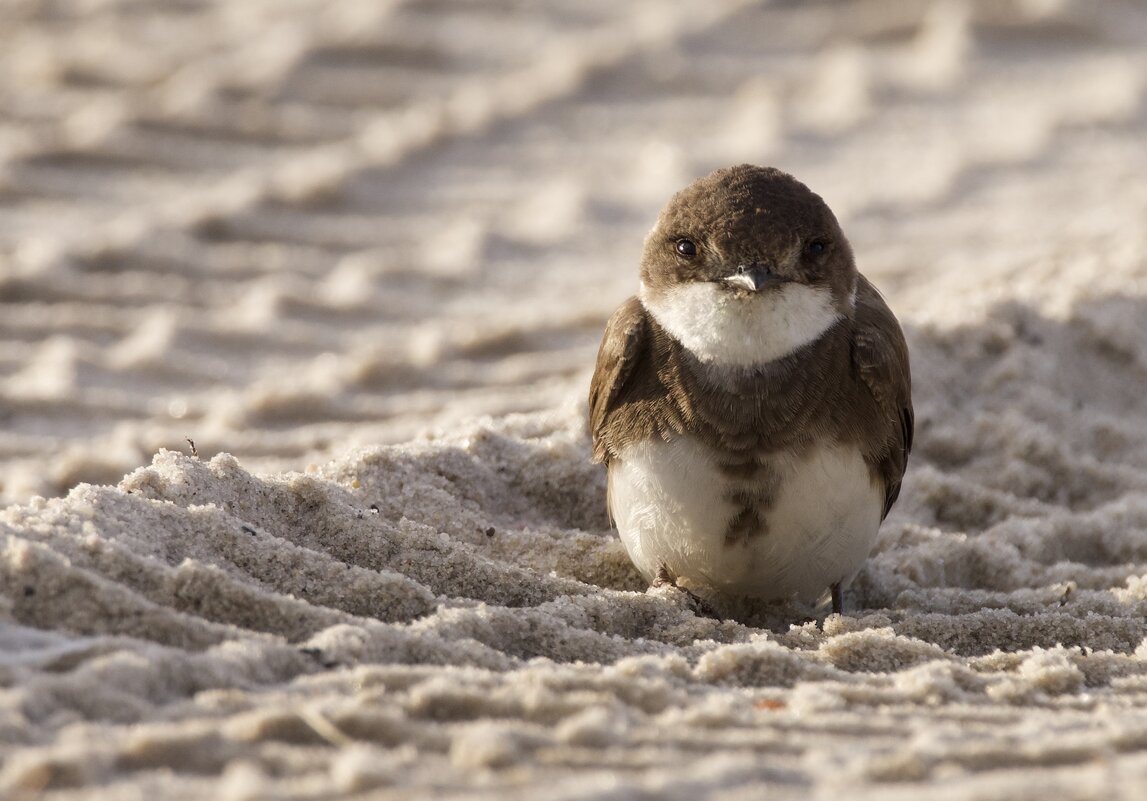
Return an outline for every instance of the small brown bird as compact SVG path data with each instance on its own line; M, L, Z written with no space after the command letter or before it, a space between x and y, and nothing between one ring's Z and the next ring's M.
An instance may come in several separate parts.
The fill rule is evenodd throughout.
M589 408L594 459L608 465L608 508L631 560L648 580L724 595L814 602L830 590L834 612L843 612L843 592L868 557L880 525L899 493L913 434L909 357L901 327L873 285L857 271L850 246L827 204L803 184L777 169L744 165L716 171L673 196L646 240L640 270L640 292L618 308L606 327L590 389Z

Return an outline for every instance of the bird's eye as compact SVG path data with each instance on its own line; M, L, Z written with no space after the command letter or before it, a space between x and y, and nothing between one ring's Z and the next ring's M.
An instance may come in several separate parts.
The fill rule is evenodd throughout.
M820 255L826 252L828 248L828 243L821 239L815 239L810 241L806 245L806 252L813 255Z
M697 245L691 240L686 238L682 238L675 241L675 249L678 254L687 258L691 258L697 255Z

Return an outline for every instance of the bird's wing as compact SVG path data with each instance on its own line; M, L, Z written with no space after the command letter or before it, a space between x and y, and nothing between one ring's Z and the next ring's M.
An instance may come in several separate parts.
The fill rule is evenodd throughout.
M852 350L853 363L859 377L869 390L886 425L884 447L878 455L878 466L885 482L886 497L882 517L887 515L898 496L909 453L912 447L914 428L914 416L911 398L911 381L908 350L900 325L876 288L865 278L861 276L857 294L854 336Z
M623 389L634 374L635 368L646 352L649 338L649 328L646 311L636 297L631 297L613 315L607 324L599 350L589 392L589 421L594 461L608 462L611 450L607 429L609 415Z

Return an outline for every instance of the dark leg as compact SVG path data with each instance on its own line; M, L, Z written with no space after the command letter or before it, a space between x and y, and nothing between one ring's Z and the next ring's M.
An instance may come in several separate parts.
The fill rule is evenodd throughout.
M830 590L831 592L832 607L835 614L843 614L843 589L840 582L832 583Z
M675 577L670 573L665 565L660 565L652 584L655 588L670 586L685 594L693 603L696 610L706 617L710 617L718 621L722 621L721 616L704 600L687 588L680 585Z
M652 584L653 587L672 586L676 587L676 583L675 579L669 572L665 565L660 565L656 575Z

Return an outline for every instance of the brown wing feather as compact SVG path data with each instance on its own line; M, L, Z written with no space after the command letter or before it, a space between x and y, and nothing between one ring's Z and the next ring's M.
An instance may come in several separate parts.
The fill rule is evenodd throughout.
M615 312L607 324L598 354L589 394L589 419L594 461L608 463L611 453L611 444L607 435L607 426L609 413L647 348L649 329L645 311L636 297L632 297Z
M900 325L876 288L861 276L857 297L852 355L855 369L875 400L881 419L886 422L887 429L882 448L876 455L878 468L885 481L886 494L883 516L887 515L898 496L912 443L914 430L914 417L911 398L911 381L908 350Z

